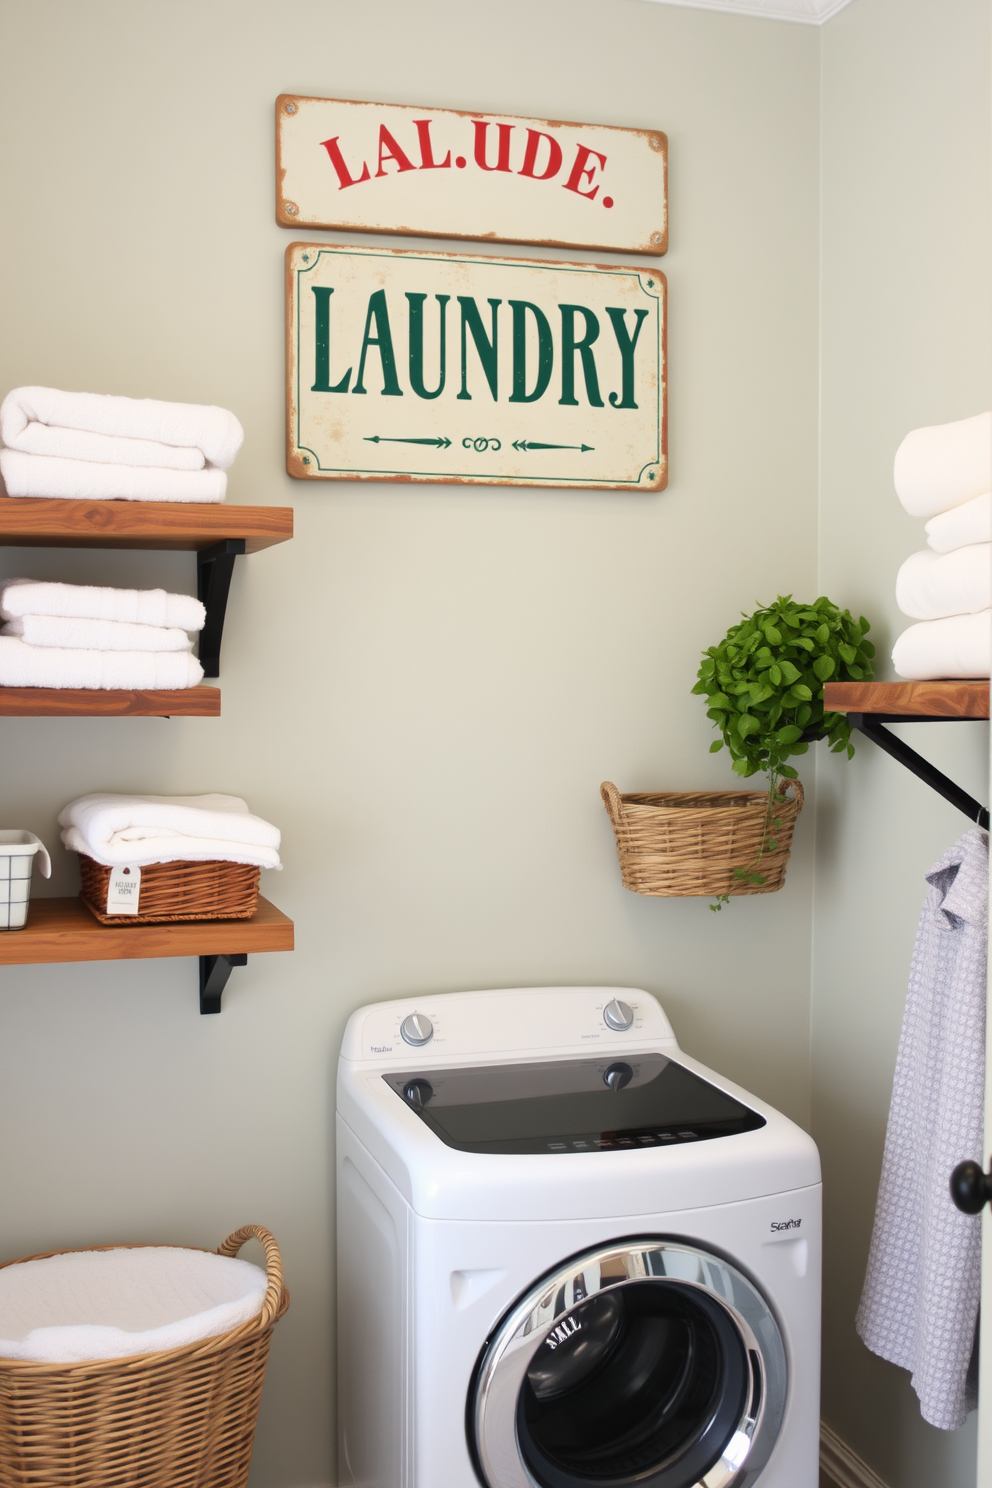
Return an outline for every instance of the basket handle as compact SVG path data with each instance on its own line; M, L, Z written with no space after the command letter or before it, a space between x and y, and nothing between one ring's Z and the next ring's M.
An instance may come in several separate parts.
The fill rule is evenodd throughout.
M804 799L804 791L801 782L798 778L794 779L783 779L780 780L778 787L778 794L785 798L785 793L789 786L792 786L795 792L795 798L797 802L797 815L803 809Z
M217 1249L217 1254L234 1257L248 1240L257 1238L264 1248L268 1283L259 1319L261 1328L267 1327L278 1315L284 1293L284 1286L281 1255L277 1242L269 1230L257 1225L247 1225L229 1235Z
M601 784L600 793L614 828L620 823L622 816L622 801L620 793L612 782L606 781Z

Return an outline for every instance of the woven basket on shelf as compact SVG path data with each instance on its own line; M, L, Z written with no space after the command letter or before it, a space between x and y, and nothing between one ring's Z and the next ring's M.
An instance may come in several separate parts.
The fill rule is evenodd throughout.
M781 782L780 792L792 785L796 794L791 798L782 797L773 814L780 824L767 832L778 846L765 851L755 869L765 878L764 884L744 884L734 878L734 869L755 866L765 833L768 802L767 792L746 791L639 793L622 795L611 782L602 783L601 794L613 825L624 887L644 895L677 897L768 893L782 888L796 819L803 804L803 785L798 780Z
M260 1314L225 1334L169 1351L110 1360L45 1365L0 1357L0 1483L5 1488L243 1488L247 1481L255 1427L272 1329L289 1305L278 1246L268 1230L251 1224L228 1236L216 1253L233 1257L252 1236L260 1240L265 1250L268 1284Z
M152 864L141 868L138 914L114 915L106 912L109 881L112 870L79 853L82 888L79 895L86 906L101 923L108 925L128 925L185 921L249 918L256 910L260 873L259 867L215 860L199 862L186 861Z

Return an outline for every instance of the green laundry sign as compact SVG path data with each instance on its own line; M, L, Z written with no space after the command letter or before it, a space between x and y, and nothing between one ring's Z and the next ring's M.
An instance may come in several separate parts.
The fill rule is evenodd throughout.
M667 481L664 276L654 270L297 243L287 251L287 468L293 477L596 487L659 490Z

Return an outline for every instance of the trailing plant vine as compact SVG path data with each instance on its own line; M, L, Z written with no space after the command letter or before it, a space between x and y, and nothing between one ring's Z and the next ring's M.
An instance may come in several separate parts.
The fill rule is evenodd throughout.
M733 758L733 771L746 778L763 771L768 781L768 804L762 844L754 863L734 869L734 878L744 884L760 885L766 881L758 868L764 852L778 848L770 834L781 823L775 815L776 796L785 781L799 777L787 760L806 753L811 743L826 737L833 752L854 756L851 728L844 714L824 711L823 684L829 680L870 680L875 646L866 638L871 625L863 616L858 620L822 595L812 604L798 603L790 594L760 608L731 628L721 642L705 651L692 692L707 697L707 713L721 733L709 748L712 754L726 747ZM719 911L730 897L723 893L710 907Z

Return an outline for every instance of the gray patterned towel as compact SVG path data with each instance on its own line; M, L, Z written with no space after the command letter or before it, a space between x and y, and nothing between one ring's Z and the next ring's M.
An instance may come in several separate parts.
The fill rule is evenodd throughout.
M955 1164L983 1153L983 1120L987 921L989 868L987 834L977 828L965 834L926 874L930 888L919 922L895 1073L870 1255L856 1326L866 1346L881 1357L910 1371L924 1419L939 1428L957 1429L977 1403L970 1368L980 1295L980 1220L955 1209L947 1185Z

